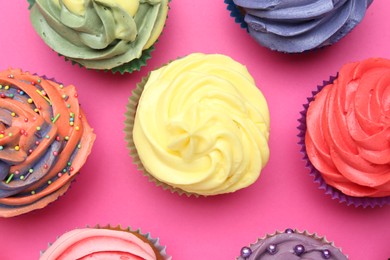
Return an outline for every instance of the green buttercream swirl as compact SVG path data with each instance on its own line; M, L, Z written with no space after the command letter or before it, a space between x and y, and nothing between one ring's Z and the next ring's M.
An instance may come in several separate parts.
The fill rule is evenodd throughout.
M67 9L65 5L59 0L60 7L52 0L37 0L32 8L30 16L32 24L43 40L54 50L58 53L78 63L87 68L96 69L110 69L131 61L141 57L143 51L151 46L149 40L156 32L158 25L165 22L168 0L140 0L140 4L136 13L133 18L129 13L122 9L120 5L100 0L85 0L85 13L81 15L73 13Z

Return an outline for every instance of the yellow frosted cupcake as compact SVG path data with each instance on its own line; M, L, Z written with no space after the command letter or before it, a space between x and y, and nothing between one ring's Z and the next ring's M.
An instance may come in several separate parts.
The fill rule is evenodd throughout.
M126 117L126 136L133 159L140 169L156 183L175 192L207 196L233 192L253 184L258 178L269 157L268 139L269 135L269 112L265 98L256 86L246 67L226 56L217 54L211 55L196 53L174 61L153 72L139 84L129 101Z

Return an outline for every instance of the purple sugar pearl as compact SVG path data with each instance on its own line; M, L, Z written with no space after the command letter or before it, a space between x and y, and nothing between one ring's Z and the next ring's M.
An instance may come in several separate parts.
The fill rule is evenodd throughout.
M325 259L329 259L331 256L331 254L329 250L326 249L322 251L322 257Z
M299 244L300 245L296 245L294 248L294 251L297 256L298 256L302 255L305 251L305 249L303 245Z
M273 255L277 252L276 247L276 245L272 244L270 244L267 248L267 252L272 255Z
M246 258L247 258L252 254L252 250L248 247L243 247L241 250L241 257Z

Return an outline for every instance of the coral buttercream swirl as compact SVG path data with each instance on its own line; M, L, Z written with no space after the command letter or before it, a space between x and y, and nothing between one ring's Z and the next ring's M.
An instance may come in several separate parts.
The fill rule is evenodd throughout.
M355 26L361 22L365 15L367 9L373 0L269 0L265 1L249 0L232 0L236 5L244 10L245 14L244 20L248 26L249 33L253 38L261 44L273 50L291 53L297 53L333 44L338 41L350 32Z
M232 192L250 185L258 178L269 157L268 139L269 135L269 112L265 98L256 86L253 79L245 67L226 56L195 53L172 62L150 74L139 101L136 113L133 133L133 137L137 152L146 171L162 182L190 193L205 195L211 195Z
M136 0L132 1L120 0L82 0L78 1L60 0L36 0L31 10L31 21L35 29L48 46L60 54L88 68L97 69L111 69L140 58L143 51L150 48L158 38L164 26L168 10L168 0Z
M49 260L53 259L60 260L83 259L135 259L154 260L171 259L165 255L165 247L161 252L164 256L158 251L149 235L143 235L136 231L124 230L118 230L110 228L85 228L69 231L61 236L41 255L40 260ZM157 242L159 250L162 247Z
M379 58L371 58L361 62L351 63L343 66L334 82L324 87L310 104L307 114L306 150L310 161L321 174L327 184L334 187L347 195L357 197L383 197L390 196L390 60Z
M71 182L85 161L91 150L95 137L93 131L88 124L78 102L77 93L73 85L64 86L44 77L35 76L17 69L10 69L0 73L0 188L0 216L7 217L18 215L43 207L55 200L67 190Z

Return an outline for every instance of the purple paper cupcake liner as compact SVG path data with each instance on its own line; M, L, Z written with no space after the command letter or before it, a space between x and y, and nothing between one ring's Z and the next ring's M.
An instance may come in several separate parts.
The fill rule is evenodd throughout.
M298 120L299 124L297 128L299 131L298 135L299 141L298 143L301 147L300 151L303 155L303 159L306 163L305 167L306 166L310 171L309 175L313 176L315 183L318 183L320 189L325 191L325 194L329 195L333 200L337 200L341 203L345 203L349 206L354 205L356 208L361 207L365 208L370 207L372 208L377 207L382 207L385 205L390 205L390 196L386 197L375 198L371 197L355 197L347 195L343 193L339 190L327 184L323 178L321 174L313 165L308 157L305 142L305 137L307 128L306 117L308 108L311 101L313 101L315 96L326 86L333 83L336 78L337 80L337 75L335 76L331 76L328 81L323 81L323 84L317 86L317 90L313 91L311 97L307 98L307 103L303 104L304 109L300 113L301 116Z

